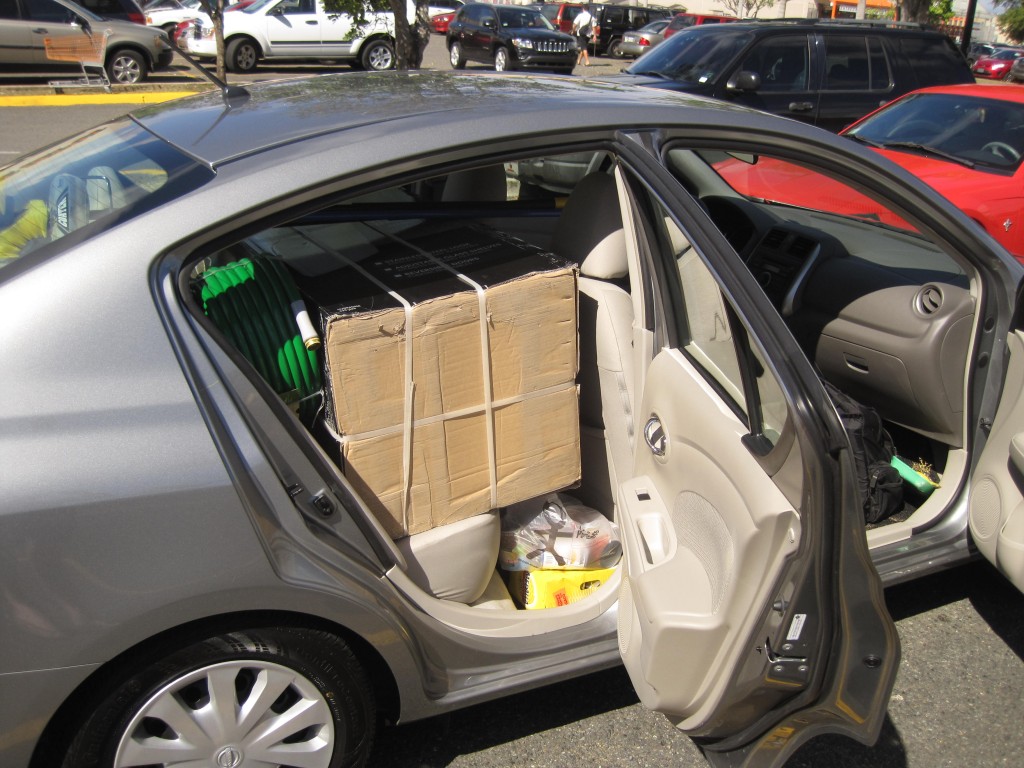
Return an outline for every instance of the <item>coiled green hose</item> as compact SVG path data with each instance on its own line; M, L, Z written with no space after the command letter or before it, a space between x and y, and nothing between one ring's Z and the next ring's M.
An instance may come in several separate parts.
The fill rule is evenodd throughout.
M305 347L291 304L300 301L299 293L290 275L276 260L254 255L222 266L209 268L198 275L200 297L205 313L284 400L293 405L297 403L300 418L307 424L313 421L320 401L312 395L321 393L320 372L317 350Z

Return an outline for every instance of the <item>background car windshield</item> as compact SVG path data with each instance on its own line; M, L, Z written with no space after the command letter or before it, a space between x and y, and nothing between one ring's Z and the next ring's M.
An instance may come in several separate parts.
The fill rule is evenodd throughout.
M65 236L93 225L104 227L198 186L212 177L213 173L129 121L125 121L98 127L0 170L0 267L28 253L62 240Z
M525 8L507 7L497 7L500 25L505 28L536 28L552 30L555 29L545 16L539 11Z
M751 200L794 207L831 216L841 216L857 220L870 225L882 225L918 234L917 229L886 205L854 189L845 183L806 166L779 158L735 153L706 151L698 153L734 191Z
M715 79L750 41L750 33L736 33L730 30L725 34L705 34L703 29L696 28L677 33L640 58L635 64L625 71L630 74L655 74L682 82L695 83L704 83Z
M1015 169L1019 167L1024 149L1024 105L1006 101L949 94L919 94L905 99L850 130L846 135L886 147L897 149L901 143L917 144L980 166L1003 169Z

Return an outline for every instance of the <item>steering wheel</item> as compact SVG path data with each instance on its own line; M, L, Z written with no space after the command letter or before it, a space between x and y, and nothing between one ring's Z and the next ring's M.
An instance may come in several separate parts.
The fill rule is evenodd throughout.
M980 151L991 153L1003 159L1012 162L1020 161L1021 156L1020 152L1005 142L997 141L993 141L984 145Z

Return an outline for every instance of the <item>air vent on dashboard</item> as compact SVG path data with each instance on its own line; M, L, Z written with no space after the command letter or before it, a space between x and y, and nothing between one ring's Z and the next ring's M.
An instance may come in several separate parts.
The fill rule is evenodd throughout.
M915 297L915 307L918 311L927 316L934 314L941 308L943 301L943 295L941 289L935 285L930 284L922 287Z
M783 243L786 238L787 234L785 230L777 229L772 229L763 237L762 245L771 248L778 248Z

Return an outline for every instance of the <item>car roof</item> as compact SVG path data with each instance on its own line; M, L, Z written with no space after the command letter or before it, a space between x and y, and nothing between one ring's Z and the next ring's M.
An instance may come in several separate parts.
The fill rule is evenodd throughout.
M467 123L489 119L504 121L491 132L495 135L528 135L533 130L549 132L562 130L624 126L640 122L654 125L688 123L721 125L725 112L742 121L784 123L784 130L793 131L790 122L720 101L663 90L550 75L415 71L414 72L344 73L292 80L267 82L251 86L249 99L228 104L218 91L142 108L130 116L142 126L210 167L319 136L371 128L378 136L385 126L462 136Z
M786 19L743 20L726 24L695 25L684 30L691 33L696 32L703 34L735 34L753 31L768 34L800 31L813 32L817 34L838 34L865 33L904 36L945 36L940 30L913 23L875 23L851 19L790 18Z
M1019 103L1024 103L1024 89L1013 86L976 84L970 84L934 86L917 90L905 95L910 96L918 94L930 94L934 93L966 96Z

